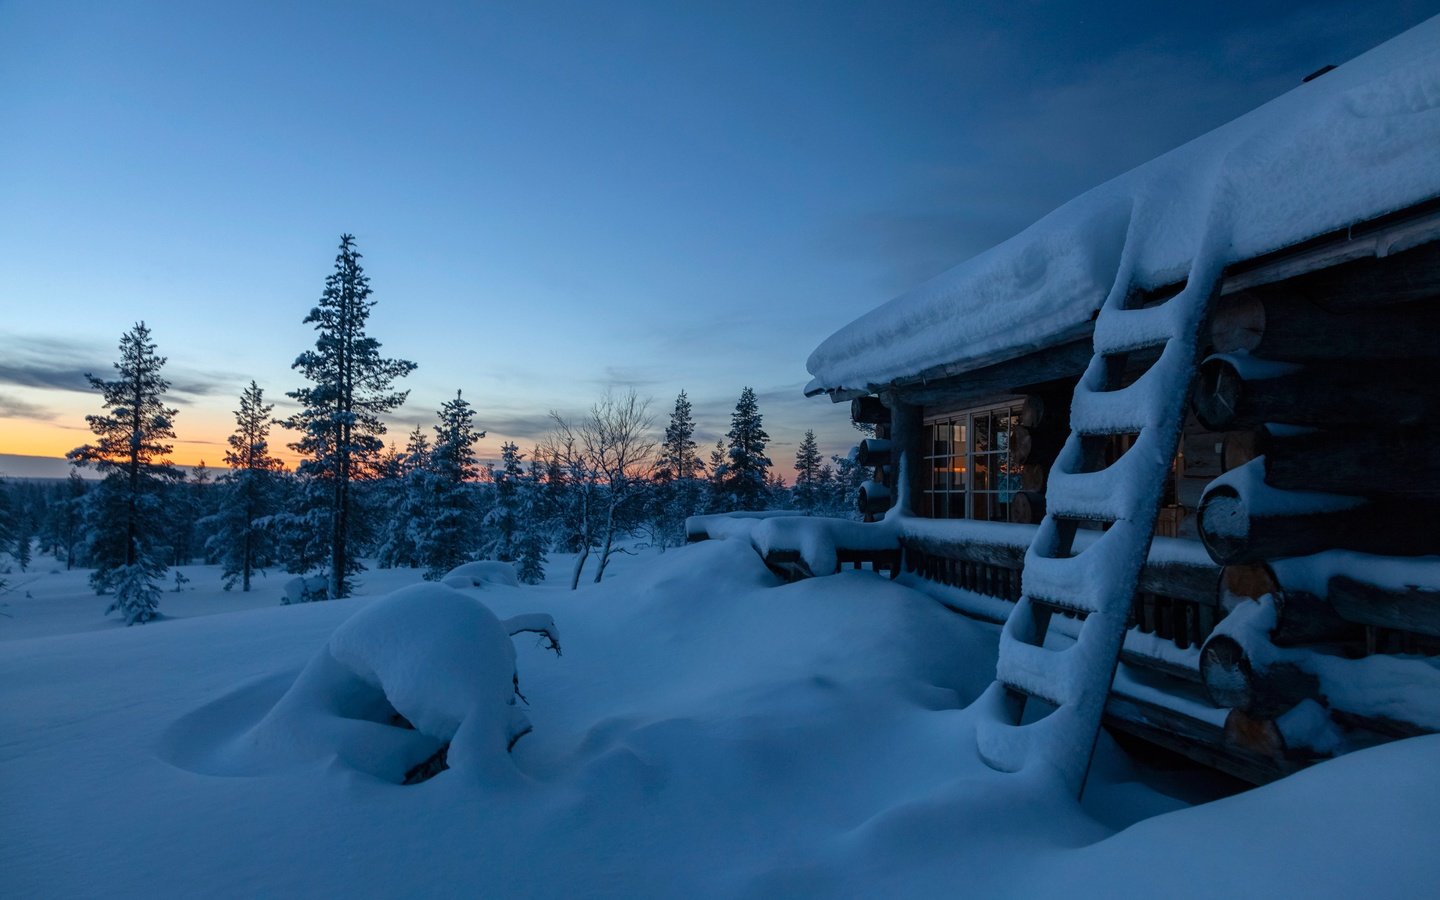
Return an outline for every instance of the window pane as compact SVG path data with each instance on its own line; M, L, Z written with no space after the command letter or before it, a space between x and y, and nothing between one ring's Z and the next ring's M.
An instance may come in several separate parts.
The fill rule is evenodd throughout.
M942 457L948 455L949 451L946 439L949 431L948 426L942 423L929 426L931 449L931 456Z
M951 492L949 501L950 505L949 512L949 518L965 518L965 493L962 491Z
M976 414L973 419L974 429L973 439L974 443L973 449L975 453L988 452L991 448L992 421L989 414Z
M974 459L974 469L971 488L976 491L983 491L992 490L991 483L991 468L994 457L990 455L977 455Z
M952 422L950 426L950 435L954 452L958 455L963 455L966 447L966 426L962 420L961 422Z
M989 494L978 494L973 495L974 518L978 520L989 520L990 506L992 498Z

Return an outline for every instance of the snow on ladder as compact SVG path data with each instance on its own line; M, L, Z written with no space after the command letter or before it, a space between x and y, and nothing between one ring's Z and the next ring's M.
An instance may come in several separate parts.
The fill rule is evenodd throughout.
M1046 514L1026 554L1021 596L1002 629L995 680L978 702L977 746L982 759L993 768L1013 773L1032 766L1045 766L1058 774L1078 797L1082 790L1125 634L1131 602L1146 557L1183 420L1188 388L1197 366L1198 335L1223 269L1212 228L1197 254L1182 291L1160 304L1132 309L1135 241L1127 241L1119 273L1096 321L1093 358L1075 390L1071 413L1071 433L1050 473ZM1059 648L1044 646L1051 617L1056 611L1082 619L1075 644ZM1081 521L1110 523L1098 539L1076 554L1072 546ZM1106 468L1105 454L1111 435L1133 434L1134 444ZM1121 381L1133 357L1147 358L1159 356L1139 378L1127 386Z

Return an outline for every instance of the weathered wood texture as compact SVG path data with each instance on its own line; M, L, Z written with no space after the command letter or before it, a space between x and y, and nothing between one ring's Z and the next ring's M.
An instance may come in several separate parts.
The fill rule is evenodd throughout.
M1246 380L1229 360L1213 357L1202 364L1192 395L1193 409L1198 420L1212 431L1230 431L1271 423L1316 426L1384 426L1422 425L1440 421L1440 371L1432 366L1386 364L1311 366L1281 376Z
M1401 359L1440 359L1440 342L1434 338L1440 331L1440 305L1429 302L1407 303L1359 312L1333 313L1298 295L1261 290L1241 293L1222 298L1210 321L1210 338L1216 353L1248 352L1262 359L1297 362L1394 360Z
M1265 482L1281 489L1369 495L1399 495L1417 498L1440 498L1440 431L1433 428L1369 428L1305 432L1261 426L1253 432L1254 452L1264 457Z
M1436 637L1440 637L1440 591L1420 589L1412 586L1402 590L1391 590L1364 583L1343 575L1336 575L1327 584L1328 598L1336 613L1349 621Z

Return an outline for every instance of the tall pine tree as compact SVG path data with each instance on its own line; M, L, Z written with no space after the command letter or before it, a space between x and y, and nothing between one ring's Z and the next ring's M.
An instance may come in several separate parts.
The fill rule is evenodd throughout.
M161 501L164 486L180 479L182 474L166 458L172 449L174 409L165 406L163 397L170 384L160 373L167 359L157 355L149 330L142 321L122 336L113 381L86 374L92 386L102 393L104 413L85 417L98 442L71 450L66 457L78 465L93 464L105 476L89 507L89 555L96 568L90 580L99 593L115 588L116 598L106 612L119 611L131 625L155 617L159 591L155 581L164 574L165 519Z
M823 458L819 451L813 430L807 430L797 452L795 462L796 477L792 493L794 507L806 515L814 515L824 502L822 490L824 484L823 471L824 467Z
M229 447L224 458L231 471L222 478L222 501L220 509L209 521L214 532L207 542L207 550L214 553L223 567L224 586L229 591L238 580L245 592L250 590L253 573L269 564L273 552L271 532L264 524L277 510L279 486L277 474L283 467L280 460L269 454L268 441L273 405L264 402L263 391L254 380L241 394L239 408L235 410L236 430L226 439Z
M727 434L728 443L723 475L719 479L727 510L760 510L766 508L768 496L768 475L773 462L764 454L769 437L762 427L762 418L753 389L747 386L742 391L732 416L731 428Z
M283 422L284 426L302 432L302 438L289 446L308 457L300 465L301 474L328 487L325 508L331 598L349 596L350 576L364 568L352 552L352 541L363 532L351 483L368 477L380 452L385 428L380 415L401 406L409 392L392 390L393 382L417 368L412 361L380 357L380 343L365 333L366 320L375 302L352 235L345 234L319 303L304 320L319 332L315 349L302 353L293 364L312 385L287 393L304 408Z

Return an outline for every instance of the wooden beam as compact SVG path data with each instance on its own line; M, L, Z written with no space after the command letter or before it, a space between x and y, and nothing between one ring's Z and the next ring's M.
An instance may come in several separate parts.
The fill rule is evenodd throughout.
M1225 614L1245 602L1253 602L1267 596L1271 597L1276 609L1276 624L1269 639L1278 646L1289 647L1328 642L1358 641L1363 635L1353 620L1347 620L1325 599L1306 592L1284 588L1269 563L1255 562L1224 566L1220 573L1217 592L1217 605Z
M1400 590L1382 588L1359 581L1344 575L1336 575L1327 584L1328 598L1338 614L1351 621L1386 628L1440 637L1440 591L1409 586Z
M1262 426L1256 430L1254 451L1264 457L1265 483L1281 489L1369 495L1408 496L1418 498L1440 498L1440 430L1433 428L1373 428L1334 430L1299 431Z
M1433 505L1419 502L1353 499L1355 504L1345 509L1305 508L1293 505L1281 512L1255 508L1230 485L1210 488L1199 508L1198 531L1213 560L1225 565L1307 555L1330 549L1346 549L1390 555L1417 555L1440 552L1440 513Z
M1440 342L1433 337L1440 332L1440 306L1432 302L1406 303L1347 313L1333 313L1297 292L1304 289L1291 282L1279 289L1237 293L1221 299L1211 316L1209 331L1215 353L1247 352L1261 359L1285 361L1362 361L1409 359L1440 359ZM1440 272L1440 258L1435 263Z
M1269 422L1310 426L1394 426L1419 425L1440 421L1440 369L1427 365L1370 364L1365 366L1308 366L1299 371L1272 377L1246 379L1230 359L1212 358L1202 363L1191 398L1196 419L1212 431L1240 430Z

